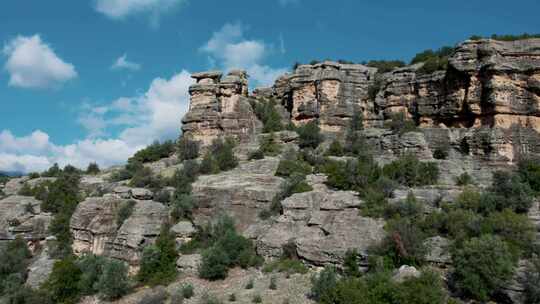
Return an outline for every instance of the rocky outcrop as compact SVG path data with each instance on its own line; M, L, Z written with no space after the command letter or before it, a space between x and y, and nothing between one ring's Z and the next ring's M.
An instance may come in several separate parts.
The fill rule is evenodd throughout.
M238 167L230 171L224 172L214 175L205 175L201 176L192 185L192 191L196 204L197 208L194 221L196 225L203 225L211 218L217 214L225 212L229 214L235 219L239 229L243 231L250 225L257 221L259 212L269 207L270 203L279 190L284 179L274 176L279 163L279 158L266 158L261 160L241 163Z
M204 146L208 146L214 139L223 136L230 136L235 138L242 142L249 141L256 131L261 126L254 113L248 99L248 90L247 75L245 71L232 71L222 78L222 73L218 71L212 71L193 74L192 77L196 79L196 84L192 85L189 90L191 97L189 112L182 119L182 129L184 134L199 142Z
M312 183L313 191L294 194L282 202L283 215L269 223L263 223L259 228L252 227L256 240L258 253L267 257L280 257L284 246L289 243L295 245L298 256L311 263L318 265L323 265L328 263L337 264L343 261L346 251L350 249L356 249L362 257L366 258L368 247L377 243L384 237L384 221L360 216L358 209L362 203L353 191L335 191L327 189L322 183L325 179L320 176L309 176L308 180Z
M79 204L71 219L70 225L73 236L73 251L77 254L88 252L100 255L104 255L126 261L131 267L137 267L144 247L153 243L155 239L159 234L162 224L166 221L168 214L167 208L158 202L148 201L136 201L131 215L118 228L117 215L119 207L127 201L113 196L88 198Z
M47 236L47 230L52 218L52 214L41 212L41 202L32 197L13 195L0 200L0 240L11 240L20 235L25 239L31 241L39 241L44 240Z

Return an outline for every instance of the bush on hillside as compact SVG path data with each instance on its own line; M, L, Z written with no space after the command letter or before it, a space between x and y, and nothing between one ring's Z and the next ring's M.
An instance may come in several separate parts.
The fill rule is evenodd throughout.
M320 129L317 121L311 121L297 128L297 132L299 136L299 145L302 149L307 148L311 148L316 149L323 140L323 136L320 132Z
M263 132L266 133L275 132L283 130L284 128L281 121L281 116L276 108L276 101L273 99L266 100L260 100L252 102L252 106L256 115L263 124Z
M123 296L128 293L130 287L128 279L128 270L126 266L123 262L115 260L108 260L104 265L102 274L99 279L96 283L96 287L101 297L107 300L112 300L117 299Z
M366 65L370 67L374 67L378 69L376 73L386 73L391 71L397 68L403 67L406 65L404 61L398 60L370 60Z
M340 141L336 139L330 145L326 152L326 155L331 156L335 156L339 157L344 155L344 149Z
M540 256L534 256L529 262L525 270L525 276L521 283L523 284L524 288L524 300L525 304L531 304L540 303Z
M55 262L51 273L42 286L43 290L47 291L54 303L76 303L79 299L81 290L79 285L79 281L82 275L82 271L77 265L74 257L69 257Z
M177 146L178 158L182 161L196 159L199 155L199 143L196 141L192 140L188 137L187 136L183 136L177 141Z
M413 132L417 130L417 127L415 122L407 117L405 113L401 112L392 114L389 118L389 120L385 122L385 126L397 134L402 135L408 132Z
M540 159L536 158L524 158L518 162L518 173L521 178L523 182L528 183L531 189L536 192L540 192Z
M411 187L416 186L421 186L434 184L438 181L439 171L436 163L419 161L413 154L406 154L394 161L384 166L382 170L384 175L385 176L399 183L399 184Z
M95 175L100 173L100 169L97 163L93 162L89 164L86 170L86 174Z
M130 158L133 161L143 163L152 162L157 161L163 158L169 157L175 150L175 145L173 141L169 140L162 143L156 141L150 145L145 148L138 151Z
M31 253L28 248L25 241L22 237L18 237L13 240L8 242L5 246L0 246L0 298L4 295L15 293L17 289L21 287L24 282L23 278L25 278L26 268L29 263L29 258L31 257Z
M486 301L492 296L512 277L516 263L516 258L512 253L507 243L503 241L500 237L491 235L484 235L478 238L473 238L464 242L462 247L455 250L452 255L452 259L454 267L453 279L456 289L466 296L482 301Z
M161 229L160 234L157 239L155 244L144 248L139 271L136 278L141 282L150 285L157 285L171 282L176 276L176 264L177 256L175 236L170 231L170 225L164 224Z
M493 213L486 217L482 223L482 232L485 234L491 234L500 236L505 241L514 249L524 253L528 253L532 252L536 237L536 228L525 214L517 214L509 209L506 209L502 211Z
M338 277L337 272L335 268L330 266L326 266L318 275L313 276L311 280L312 284L310 295L312 299L319 303L330 304L334 303L335 295L335 290L338 283Z
M466 172L463 173L455 178L456 185L461 186L465 186L470 185L474 183L473 180L472 176L470 175Z
M128 200L130 201L123 202L117 212L116 217L116 224L118 228L119 229L125 221L126 220L131 216L134 210L135 204L136 206L136 201L132 200Z

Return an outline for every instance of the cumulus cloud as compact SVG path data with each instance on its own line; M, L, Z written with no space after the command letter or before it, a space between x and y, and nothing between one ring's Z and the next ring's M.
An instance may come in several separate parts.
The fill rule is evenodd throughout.
M26 136L17 137L8 130L0 131L0 171L19 171L24 172L41 171L46 169L56 162L62 166L69 164L82 168L86 167L91 162L97 162L100 166L105 167L123 163L136 151L156 140L175 139L179 134L181 117L186 113L189 105L188 87L194 82L188 71L184 70L168 78L157 78L152 81L147 91L141 95L129 97L122 97L103 105L93 105L86 102L81 109L81 114L78 120L81 125L87 129L88 134L86 138L67 145L57 145L51 141L49 135L42 131L38 130ZM102 138L109 135L111 127L120 127L120 131L117 136L110 138Z
M99 12L112 19L123 19L132 15L149 14L152 25L157 26L161 15L187 2L187 0L95 0L95 9Z
M266 86L271 85L276 78L288 70L284 68L274 68L264 64L263 61L271 52L271 47L261 40L252 40L244 38L245 27L240 23L231 24L227 22L220 30L215 32L206 44L200 48L201 51L208 54L211 63L217 63L220 67L228 70L238 68L245 69L257 85L262 85Z
M29 37L25 36L18 36L6 44L3 49L3 53L7 58L5 66L6 71L10 74L9 85L14 87L29 88L45 88L58 87L67 81L77 77L77 73L73 65L64 61L58 57L52 48L42 40L38 34Z
M123 55L116 59L116 60L111 67L111 69L116 70L121 70L123 69L132 71L136 71L140 69L141 68L141 64L127 60L127 54L123 54Z

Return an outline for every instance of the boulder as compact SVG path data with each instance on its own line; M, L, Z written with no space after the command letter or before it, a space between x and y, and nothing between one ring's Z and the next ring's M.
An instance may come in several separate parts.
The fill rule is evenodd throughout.
M52 218L51 214L41 212L41 202L32 197L21 196L17 195L12 195L0 200L0 240L13 240L18 234L29 240L44 240L47 235L47 230Z
M200 254L192 254L190 255L180 255L176 263L177 269L181 272L190 275L197 275L199 266L202 262L202 258Z
M416 269L415 267L406 265L402 265L399 269L395 271L392 277L393 282L401 283L411 278L417 278L421 276L421 272Z
M28 274L26 282L26 285L36 290L42 283L46 281L52 271L54 264L57 260L50 257L47 250L43 250L37 259L34 260L28 267Z
M450 264L452 263L450 252L450 248L451 242L450 240L440 236L437 236L426 239L424 242L424 245L427 249L427 253L425 257L426 262L432 263L443 266Z
M130 196L134 199L141 200L152 200L154 195L153 192L147 189L143 188L133 188L129 190L129 192Z

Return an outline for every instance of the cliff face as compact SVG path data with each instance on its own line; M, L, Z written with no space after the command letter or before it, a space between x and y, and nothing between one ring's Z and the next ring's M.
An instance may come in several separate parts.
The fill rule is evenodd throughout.
M218 73L205 73L193 75L199 82L191 88L192 99L190 111L184 120L184 132L205 143L220 135L232 135L247 143L258 128L253 113L247 106L249 98L274 98L283 106L290 121L297 126L316 119L324 132L343 135L355 110L363 113L365 127L381 128L393 113L400 112L413 119L425 134L428 145L432 147L445 142L454 145L466 144L471 147L470 154L494 161L512 162L522 153L540 153L540 38L510 42L490 40L467 41L457 46L450 58L447 69L429 74L421 73L422 63L401 68L382 74L377 74L377 69L358 64L342 64L334 62L325 62L312 65L301 65L291 74L284 75L277 80L272 88L256 89L251 97L247 95L247 82L245 73L234 72L220 82Z

